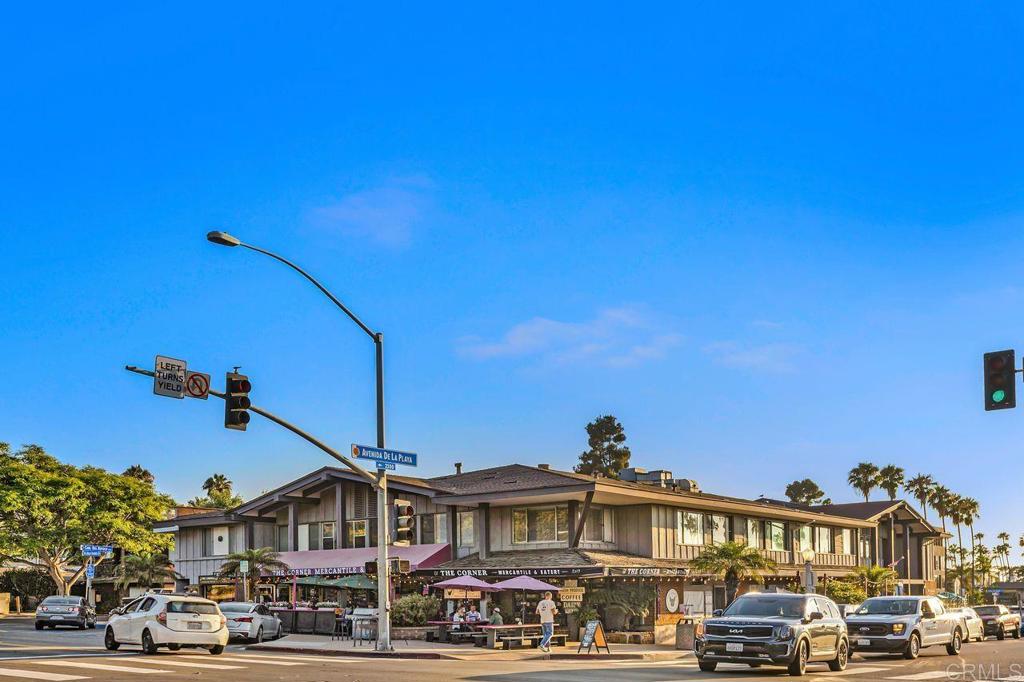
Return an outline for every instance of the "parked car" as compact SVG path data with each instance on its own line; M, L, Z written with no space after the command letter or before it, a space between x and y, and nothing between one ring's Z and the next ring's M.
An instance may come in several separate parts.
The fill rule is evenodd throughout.
M1000 605L981 605L973 607L984 623L984 636L994 636L999 640L1003 640L1008 635L1018 639L1021 637L1021 615L1011 612L1007 606L999 604Z
M974 609L967 607L950 609L962 615L963 620L964 634L964 641L983 641L985 637L984 630L984 622Z
M279 618L264 605L250 602L221 602L219 606L227 621L227 625L230 637L240 637L253 642L259 643L267 639L276 639L282 636L283 632L282 624Z
M229 640L229 633L225 618L215 602L200 597L168 594L146 594L123 607L116 608L111 612L104 635L104 643L107 650L116 650L123 644L140 644L145 654L155 654L162 645L173 651L182 648L205 648L215 655L221 654Z
M847 618L851 641L851 651L863 653L902 653L905 658L914 659L918 657L922 648L937 645L945 645L948 655L959 655L965 633L961 614L947 610L937 597L904 596L899 597L872 597L863 602L858 610Z
M719 663L746 663L752 667L770 665L786 667L791 675L804 675L808 663L825 662L832 671L843 671L847 666L850 649L846 624L833 600L821 595L768 593L748 594L739 597L723 611L717 611L700 625L695 638L694 649L701 671L714 671Z
M69 596L47 596L37 607L35 613L35 630L41 630L45 627L55 628L59 625L74 626L82 629L96 627L96 612L83 597Z

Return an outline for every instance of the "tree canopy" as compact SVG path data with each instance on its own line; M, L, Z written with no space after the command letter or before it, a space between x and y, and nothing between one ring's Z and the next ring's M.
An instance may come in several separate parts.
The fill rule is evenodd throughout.
M878 486L879 472L877 465L867 462L863 462L851 469L848 475L848 483L863 495L865 501L869 501L870 491Z
M599 473L609 478L618 478L620 470L629 466L631 451L625 444L626 438L622 424L613 415L604 415L598 417L586 426L589 449L579 455L580 462L574 469L577 473L590 474Z
M98 467L64 464L37 445L27 445L13 453L7 443L0 443L0 558L13 564L46 570L60 594L68 594L71 587L85 574L85 563L80 553L81 544L108 544L134 554L164 551L171 541L169 536L156 533L151 529L154 523L164 519L173 503L170 497L156 492L152 485L139 478L112 473ZM98 565L105 559L101 556L93 562Z
M787 485L785 492L786 496L791 502L808 505L817 504L829 504L831 501L825 498L825 494L815 482L808 478L801 480L796 480Z
M243 501L242 497L234 493L232 481L223 474L219 473L214 473L204 481L202 488L207 494L203 496L198 496L188 501L189 506L229 509L239 506Z

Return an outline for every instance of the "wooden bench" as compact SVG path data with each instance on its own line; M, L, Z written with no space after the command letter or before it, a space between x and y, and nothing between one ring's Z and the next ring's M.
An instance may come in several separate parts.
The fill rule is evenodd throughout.
M543 635L533 634L528 635L504 637L500 639L503 649L507 650L511 649L514 643L518 643L518 645L528 645L534 648L539 647L540 643L543 639ZM562 633L552 635L550 642L555 646L566 646L567 634Z
M449 642L458 643L465 641L470 641L479 646L483 646L483 644L487 638L487 634L482 632L462 631L457 631L453 630L448 633Z

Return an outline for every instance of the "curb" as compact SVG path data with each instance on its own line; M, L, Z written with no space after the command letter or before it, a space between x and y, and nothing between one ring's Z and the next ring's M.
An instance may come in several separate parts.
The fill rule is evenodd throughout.
M279 646L260 644L245 647L247 651L279 652L323 656L381 658L435 660L485 660L486 654L461 655L454 652L450 655L431 652L396 651L388 652L322 649L294 646ZM689 656L657 652L650 653L612 653L592 654L554 653L530 655L502 660L514 660L535 661L542 660L565 661L605 661L614 660L661 661L668 662L684 660ZM503 653L495 650L496 654Z
M454 657L430 652L397 652L357 651L326 649L319 649L303 647L270 646L261 644L247 646L246 651L279 652L323 656L382 658L426 659L435 660L458 660Z

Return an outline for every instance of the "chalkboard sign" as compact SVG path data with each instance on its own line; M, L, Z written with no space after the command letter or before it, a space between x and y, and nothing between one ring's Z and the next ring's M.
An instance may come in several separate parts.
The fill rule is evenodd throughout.
M608 654L610 651L601 620L594 619L587 622L580 636L580 644L577 651L578 654L586 646L588 654L591 650L595 646L599 654L602 646Z

